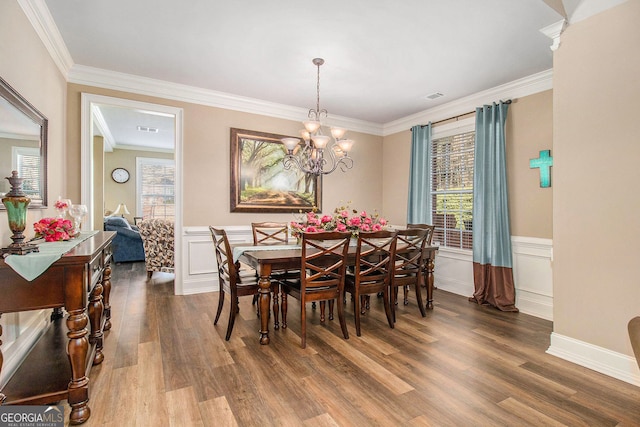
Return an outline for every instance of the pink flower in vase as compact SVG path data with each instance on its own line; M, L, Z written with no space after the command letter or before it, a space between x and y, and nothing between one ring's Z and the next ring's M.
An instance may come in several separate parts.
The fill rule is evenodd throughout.
M64 200L57 200L54 205L55 208L60 210L64 210L68 209L69 206L68 205Z

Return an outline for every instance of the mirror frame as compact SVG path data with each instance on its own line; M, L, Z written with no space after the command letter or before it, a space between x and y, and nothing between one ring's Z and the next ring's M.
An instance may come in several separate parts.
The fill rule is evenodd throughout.
M42 202L34 203L30 203L28 209L42 209L47 207L47 146L48 124L48 119L3 79L0 76L0 96L5 99L13 106L33 121L36 125L40 126L40 152L41 196ZM0 210L6 210L6 207L0 203Z

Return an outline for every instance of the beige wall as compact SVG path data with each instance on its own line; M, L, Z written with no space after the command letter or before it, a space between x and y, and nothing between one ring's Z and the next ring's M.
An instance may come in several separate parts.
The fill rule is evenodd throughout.
M383 209L389 220L392 224L398 225L402 225L406 224L408 194L409 171L411 144L411 131L407 130L395 134L389 135L384 137L383 151L383 165L382 169L383 181Z
M48 144L48 197L50 205L59 195L65 196L64 172L66 168L65 144L66 82L16 1L2 1L0 8L0 76L49 119ZM0 243L3 247L10 243L8 225L5 211L0 211ZM50 208L45 210L29 210L27 224L31 224L46 215L52 216L56 213ZM27 236L33 236L33 229L29 226L25 232Z
M134 222L133 216L137 216L136 209L136 184L137 180L136 157L171 159L175 158L173 153L163 153L147 151L127 150L119 150L117 149L112 152L105 153L104 182L104 210L114 211L120 203L125 203L131 215L124 215L132 225ZM111 177L111 172L119 166L128 170L130 174L129 180L124 184L116 183Z
M529 159L537 158L540 150L552 149L552 91L547 91L518 99L510 105L506 126L507 146L507 162L509 189L509 201L511 221L511 235L518 236L545 238L552 238L552 188L540 189L539 184L539 171L529 169ZM383 147L383 204L384 210L393 224L405 224L406 220L411 139L411 131L407 130L385 137Z
M514 236L544 238L552 239L552 198L554 185L553 174L553 167L551 168L552 182L552 188L540 188L540 174L539 169L529 169L529 159L538 158L540 151L549 149L553 157L553 125L552 90L543 92L514 100L510 106L506 125L508 190L511 233Z
M288 135L297 135L302 122L287 120L199 105L73 84L68 84L68 119L69 145L67 153L69 162L80 162L80 104L82 92L123 98L178 107L184 109L183 180L183 226L225 225L247 225L251 222L264 220L285 221L293 219L293 214L230 213L229 189L230 177L229 161L230 151L230 131L231 127ZM369 210L382 210L382 137L350 131L349 136L357 141L352 152L355 163L354 168L344 173L337 171L323 179L323 206L325 211L330 211L342 202L352 201L352 207ZM80 168L68 170L69 192L76 198L80 196Z
M629 319L640 314L640 220L640 197L633 186L640 182L640 146L637 129L638 113L640 109L640 59L638 43L640 39L640 2L631 1L568 27L562 35L560 46L554 56L554 201L553 229L554 241L554 332L618 352L632 355L626 329Z

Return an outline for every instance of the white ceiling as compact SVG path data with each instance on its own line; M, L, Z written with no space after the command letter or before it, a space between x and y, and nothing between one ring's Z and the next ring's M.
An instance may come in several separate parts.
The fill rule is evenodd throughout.
M185 2L170 0L120 0L98 1L74 0L44 0L75 64L134 75L296 107L313 108L316 102L316 69L311 61L315 56L326 59L320 70L320 106L333 115L382 124L552 68L551 40L539 30L560 20L567 4L574 10L582 0L563 0L544 0L325 0L321 2L234 0L192 0ZM112 133L116 143L120 144L121 134L113 127ZM435 91L445 95L435 100L426 99Z
M93 112L94 126L94 134L103 136L105 141L105 151L111 151L115 148L122 149L165 151L174 151L175 121L172 115L136 109L106 105L96 105Z

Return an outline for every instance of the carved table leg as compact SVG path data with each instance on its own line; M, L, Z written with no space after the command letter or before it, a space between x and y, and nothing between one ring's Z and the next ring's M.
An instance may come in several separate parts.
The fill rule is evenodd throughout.
M268 327L270 312L271 289L270 272L264 276L261 272L259 283L260 288L259 293L260 320L261 324L260 337L260 344L265 345L269 344L270 341L269 336L269 331Z
M3 356L1 348L2 342L1 338L0 341L0 375L2 371L3 361ZM6 396L2 393L0 391L0 405L3 403L6 398ZM3 329L2 331L2 326L0 323L0 338L2 337ZM0 313L0 318L1 320L2 313Z
M91 328L91 332L89 336L89 342L96 345L96 349L93 362L94 365L98 365L104 360L104 356L102 352L103 346L103 339L102 322L101 322L104 309L102 299L103 285L99 282L98 282L91 293L89 299L88 311Z
M429 257L427 261L427 267L426 271L427 281L427 309L433 309L433 300L434 278L433 272L434 270L434 261L432 257Z
M68 402L71 407L70 424L80 424L85 422L90 416L90 409L88 405L89 396L88 389L89 380L86 374L86 359L88 350L87 329L88 319L84 309L70 311L66 323L69 330L67 334L69 341L67 347L67 352L71 363L72 377L68 387Z
M104 325L103 330L106 331L110 330L112 326L111 321L111 315L110 294L112 285L110 280L112 271L110 264L107 264L104 269L103 274L103 278L102 282L103 288L103 297L104 315L106 319Z

